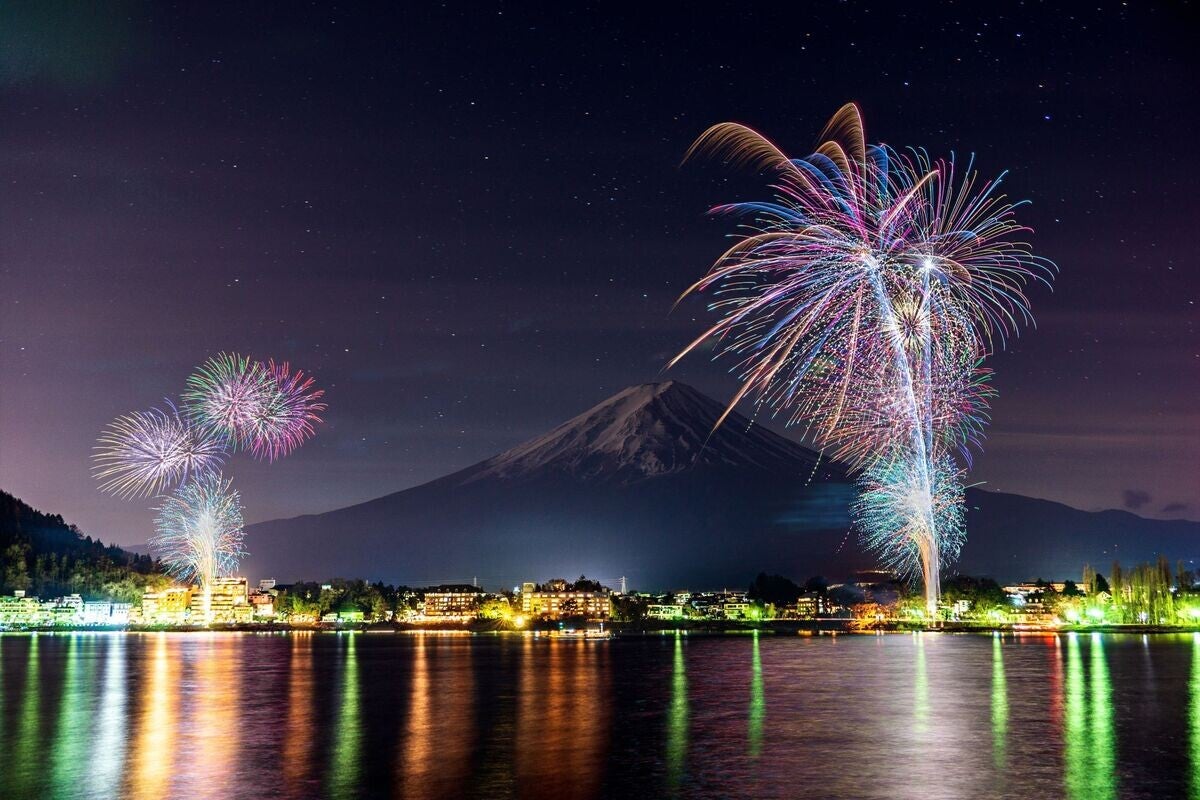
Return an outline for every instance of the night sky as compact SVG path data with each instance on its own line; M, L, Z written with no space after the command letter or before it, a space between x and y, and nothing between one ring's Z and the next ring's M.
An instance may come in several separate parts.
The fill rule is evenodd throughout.
M689 4L657 11L654 4L392 4L300 7L293 3L153 5L3 4L0 25L0 487L109 541L140 543L152 532L148 504L102 497L88 471L95 436L112 417L178 394L192 367L222 349L287 360L317 375L331 408L318 438L275 466L235 457L230 468L252 521L326 510L420 484L533 436L628 385L662 378L663 364L711 319L701 302L670 305L725 246L731 224L704 216L711 204L766 195L765 180L711 164L678 166L691 140L711 123L733 119L754 126L795 155L808 154L826 119L847 100L861 104L870 140L976 155L985 174L1009 169L1008 192L1033 202L1020 216L1037 230L1032 243L1062 269L1055 289L1031 292L1038 325L992 362L999 392L990 437L971 477L992 488L1059 500L1087 509L1128 507L1148 516L1200 519L1199 199L1197 14L1194 5L1104 2L1084 4ZM735 380L701 354L668 373L723 401L735 392Z

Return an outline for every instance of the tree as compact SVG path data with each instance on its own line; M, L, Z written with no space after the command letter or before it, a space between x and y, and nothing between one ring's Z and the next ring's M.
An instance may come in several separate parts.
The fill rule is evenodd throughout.
M644 622L647 617L649 603L646 598L634 595L618 595L611 598L613 621L636 623Z
M1061 593L1064 597L1078 597L1083 595L1074 581L1066 580L1064 583L1064 587Z
M776 606L784 606L796 604L797 598L803 593L801 588L790 580L779 575L769 575L765 573L759 573L748 589L747 594L748 598L754 601L758 601L762 604L772 604Z

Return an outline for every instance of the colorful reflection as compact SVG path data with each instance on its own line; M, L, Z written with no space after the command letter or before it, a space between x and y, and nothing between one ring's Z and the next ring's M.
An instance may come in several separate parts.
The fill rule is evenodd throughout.
M413 656L413 671L408 720L397 770L402 793L405 798L447 798L460 796L470 771L475 732L472 660L472 648L468 639L460 644L449 637L442 644L434 645L441 638L434 635L416 634ZM446 650L434 657L437 649Z
M187 772L195 779L188 782L189 789L186 793L196 796L221 797L228 795L226 779L230 765L236 763L239 749L241 677L240 634L204 633L199 641L200 653L195 665L195 704L192 730L186 731L195 744L187 751L194 762Z
M287 722L283 745L282 764L284 783L290 796L300 796L313 793L307 782L311 781L312 754L314 739L313 696L314 687L313 664L313 632L293 631L290 635L291 647L289 664Z
M350 632L339 636L345 640L340 701L334 734L334 741L330 774L330 795L336 798L355 796L358 792L358 783L360 768L361 732L360 693L356 646L357 634Z
M80 634L68 636L67 652L55 732L51 774L53 790L56 796L70 796L81 771L87 768L85 754L87 741L91 738L90 706L91 684L92 679L90 671L81 666L82 657L79 651L83 645Z
M103 683L99 700L98 715L92 753L88 766L89 784L95 797L114 797L119 795L118 787L124 767L126 744L125 728L127 695L125 678L126 668L125 635L119 633L105 636L106 643L104 660Z
M523 650L520 669L515 767L518 796L545 796L564 799L595 797L600 791L609 734L610 711L607 660L609 647L581 640L538 642L527 636Z
M765 702L759 639L759 633L756 629L753 633L752 648L748 739L749 745L748 750L750 758L758 758L761 754L765 713Z
M1009 714L1005 670L1000 636L996 634L993 638L993 658L991 706L994 762L998 769L1003 770L1006 761L1008 714Z
M134 796L145 798L159 798L167 796L174 765L176 722L178 697L177 666L168 649L168 633L153 634L153 650L144 685L140 688L142 703L132 750L132 768L129 776Z
M688 692L683 645L683 636L676 630L674 646L673 669L671 687L671 696L668 717L667 742L667 773L669 784L673 787L677 787L683 778L688 744Z
M1103 800L1116 797L1115 752L1111 688L1101 634L1091 634L1089 659L1090 687L1086 681L1079 636L1072 632L1067 638L1064 716L1064 738L1066 769L1065 782L1068 796L1073 799Z

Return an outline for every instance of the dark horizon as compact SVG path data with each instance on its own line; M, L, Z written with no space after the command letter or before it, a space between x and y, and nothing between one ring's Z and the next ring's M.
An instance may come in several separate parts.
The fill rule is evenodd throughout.
M1033 248L1062 269L1054 289L1031 292L1036 324L991 362L999 392L988 437L969 479L992 489L1054 500L1084 509L1123 508L1148 517L1200 519L1200 340L1196 332L1197 248L1189 227L1200 210L1191 184L1200 156L1180 135L1198 122L1189 6L1000 9L931 3L881 10L840 3L746 15L734 4L700 15L637 9L481 6L387 9L161 7L128 2L116 10L10 5L0 12L0 106L8 113L0 139L7 181L0 205L6 233L0 246L0 487L110 543L139 544L151 534L150 502L127 502L98 493L88 460L97 434L111 418L177 393L193 367L222 349L287 360L313 374L327 391L328 419L318 438L274 466L240 458L230 466L250 523L347 506L435 479L536 436L631 384L676 377L723 402L735 393L735 380L701 353L665 374L662 366L711 319L700 301L670 306L720 252L731 226L704 217L712 204L766 195L765 181L714 164L677 167L692 138L715 121L745 121L797 156L808 152L829 115L848 100L861 104L871 140L926 147L935 155L975 152L982 175L1008 170L1007 191L1032 202L1019 217L1034 228Z

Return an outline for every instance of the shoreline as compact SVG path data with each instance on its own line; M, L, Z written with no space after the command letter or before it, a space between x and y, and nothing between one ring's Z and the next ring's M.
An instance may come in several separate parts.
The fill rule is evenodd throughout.
M520 629L492 624L450 626L384 623L347 625L317 624L257 623L204 626L40 626L0 629L0 634L157 633L346 633L461 635L465 636L514 635L569 639L648 638L680 633L690 636L732 637L759 634L767 635L818 636L900 634L921 633L1027 635L1039 636L1064 633L1093 633L1146 635L1200 633L1200 625L1179 626L1132 624L1033 626L1018 624L994 625L948 622L936 625L917 625L902 622L857 626L852 620L821 619L800 621L768 621L751 624L712 621L656 625L605 622L603 626L563 629L555 625L537 625Z

